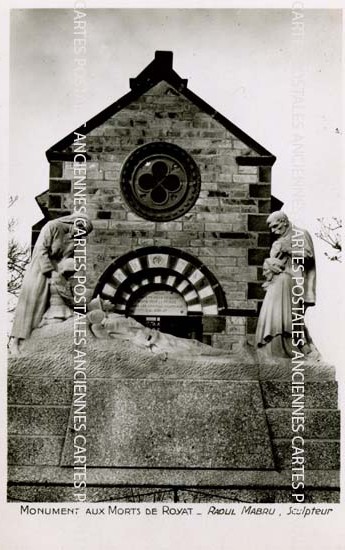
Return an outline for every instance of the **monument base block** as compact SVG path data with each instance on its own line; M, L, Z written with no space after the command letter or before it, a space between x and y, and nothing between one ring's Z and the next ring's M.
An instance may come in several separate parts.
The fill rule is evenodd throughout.
M87 467L180 468L275 469L272 449L259 382L232 382L228 380L132 379L94 379L88 384L87 409ZM73 466L74 434L68 429L61 459L61 466ZM69 425L73 425L74 406L72 405Z
M144 350L136 350L128 343L118 343L110 349L103 341L93 341L87 351L86 376L86 430L87 498L89 502L109 501L242 502L293 502L291 494L291 468L292 446L291 419L291 372L281 365L276 368L259 367L247 352L234 356L168 357L167 361ZM73 472L76 428L75 424L76 402L73 355L56 328L54 354L45 339L38 352L34 351L9 361L8 416L8 499L12 501L57 502L74 501ZM339 502L339 458L340 420L337 408L337 386L332 368L306 367L304 455L305 459L305 502Z

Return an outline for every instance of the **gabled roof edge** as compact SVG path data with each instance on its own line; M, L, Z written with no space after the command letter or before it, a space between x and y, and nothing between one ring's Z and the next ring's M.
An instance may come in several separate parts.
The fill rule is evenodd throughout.
M85 135L100 125L112 116L138 98L158 83L162 81L166 81L180 93L232 133L236 137L252 149L261 156L270 157L272 166L275 161L276 157L228 119L213 108L206 102L186 87L187 80L180 77L172 68L172 52L156 52L155 59L134 79L130 80L132 90L83 124L55 144L46 151L46 156L48 161L55 160L60 152L61 152L73 143L75 133L79 133ZM164 70L157 70L162 68L164 59L169 61Z
M139 97L144 93L142 89L137 89L137 90L129 92L90 119L50 147L46 152L46 156L48 160L52 160L51 158L56 152L61 151L61 152L73 143L75 133L79 133L85 135L97 127L130 103Z
M187 90L181 92L184 96L195 104L206 113L208 114L215 120L221 124L228 130L236 136L239 140L243 142L255 151L260 155L276 158L272 153L262 146L228 119L213 108L211 106L189 89L185 89Z

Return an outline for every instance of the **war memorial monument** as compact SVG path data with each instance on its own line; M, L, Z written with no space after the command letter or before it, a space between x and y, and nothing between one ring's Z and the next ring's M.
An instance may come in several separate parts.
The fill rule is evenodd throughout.
M130 92L49 148L46 154L50 167L49 189L36 198L44 216L32 229L32 259L25 276L14 319L9 356L8 383L8 500L24 502L145 502L150 501L177 502L318 503L339 501L339 447L340 431L335 370L318 351L304 322L306 308L317 307L315 287L317 269L312 240L306 228L295 227L282 210L283 204L271 194L271 177L275 156L187 88L188 82L173 70L173 52L157 51L152 62L135 78L130 79Z

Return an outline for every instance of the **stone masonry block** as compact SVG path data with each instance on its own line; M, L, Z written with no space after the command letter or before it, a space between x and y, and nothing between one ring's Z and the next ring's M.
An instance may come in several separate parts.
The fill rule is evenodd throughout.
M304 427L304 437L310 439L340 439L340 412L332 410L321 410L304 409L304 416L305 420ZM291 422L291 408L287 409L270 409L266 410L267 418L273 438L288 438L292 436Z
M248 230L251 231L265 232L269 233L266 222L267 218L267 215L260 215L249 214L248 217Z
M305 468L312 470L337 470L340 466L340 445L338 441L320 440L311 440L305 439L304 445L305 455ZM291 439L273 439L272 443L275 457L278 468L287 469L291 469L291 458L292 454L291 443Z
M247 333L250 334L255 334L257 325L257 317L248 317L247 320Z
M50 179L49 189L50 193L67 193L71 192L72 184L70 180L61 179L57 180Z
M338 389L337 382L329 381L323 382L305 382L305 407L311 409L337 409L338 403ZM291 407L291 382L279 381L275 381L265 381L261 382L261 386L264 400L266 408L287 408Z
M61 197L60 195L50 194L49 197L49 208L58 209L62 207L62 202Z
M237 258L235 257L219 257L218 254L215 258L215 265L218 266L227 266L232 267L237 265Z
M219 221L228 224L234 224L243 222L243 218L245 218L242 214L238 213L220 213L219 216Z
M64 436L66 431L66 426L68 421L70 406L59 407L29 406L9 406L8 411L8 433L11 435L18 435L22 434L27 436L36 435L59 435Z
M258 171L258 168L255 166L239 166L238 169L239 174L257 175Z
M61 178L63 173L63 165L62 161L51 161L50 164L50 177L53 178Z
M244 214L248 213L253 214L255 214L259 212L259 209L257 205L246 205L244 206L240 206L240 212Z
M255 283L252 282L248 283L248 299L263 299L265 295L265 292L260 283Z
M104 179L108 181L112 181L119 178L119 174L117 171L113 170L108 170L104 172Z
M238 292L229 292L226 294L229 306L231 307L231 305L235 302L239 301L243 300L242 301L246 299L246 292L244 291L240 291ZM240 332L244 334L244 328L243 331ZM234 331L229 331L232 332Z
M71 210L52 209L50 209L50 213L51 219L55 219L60 217L69 215L71 214Z
M116 169L115 163L114 162L104 161L100 161L99 164L99 169L103 170L104 171L112 171Z
M259 213L266 213L268 216L271 212L271 199L267 199L269 200L259 200Z
M216 268L214 272L215 276L219 277L220 278L234 280L234 276L238 273L238 268L236 267L226 267L222 266L224 267L216 267ZM228 290L227 293L228 295Z
M113 380L105 379L90 386L88 437L88 466L175 467L251 468L256 467L266 470L273 470L274 464L259 384L255 382L244 383L219 380L212 381L180 380ZM71 466L73 459L73 433L67 433L61 464ZM232 336L224 336L230 343Z
M68 179L73 179L74 177L74 163L70 161L64 161L63 164L63 178Z
M53 378L33 379L31 377L29 383L27 378L16 377L8 376L8 404L27 405L70 405L73 397L73 385L71 381Z
M126 220L127 218L128 222L138 222L142 221L142 218L138 215L130 211L126 213Z
M110 219L108 228L113 229L119 231L126 231L130 229L132 230L130 231L150 230L154 230L154 224L153 222L145 221L132 221L129 229L129 224L125 221L121 222L116 220L111 220Z
M248 263L249 265L262 266L264 261L269 255L269 250L265 248L266 249L255 248L257 249L249 249L248 252Z
M105 229L109 228L110 220L106 219L98 219L92 221L94 229L94 230L101 229Z
M93 161L91 162L87 162L86 169L87 167L87 173L94 171L94 172L98 172L100 168L100 163L97 161Z
M100 219L110 219L111 217L111 212L109 211L101 211L97 212L97 218Z
M255 184L257 185L251 184L249 192L251 197L258 198L266 198L266 197L270 198L271 196L271 187L270 185L260 184Z
M261 166L259 169L259 181L265 183L269 183L271 180L271 167L267 167Z
M166 232L175 231L182 231L182 222L176 221L177 222L173 221L169 222L157 222L156 226L158 231L168 231Z
M245 151L249 150L248 146L247 146L242 142L238 140L235 139L233 142L233 148L236 150L241 150Z
M215 212L199 212L201 213L197 213L197 220L199 221L218 222L219 222L219 214Z
M223 257L234 257L232 258L245 257L247 253L246 248L221 247L210 246L212 247L199 247L199 253L206 256L214 256L218 258ZM230 264L225 264L228 265Z
M236 175L235 173L233 176L233 182L236 183L247 183L252 184L257 183L258 179L257 175L251 174L253 175L240 174Z
M189 232L190 231L194 231L203 232L205 228L204 224L200 222L195 222L183 221L183 231Z
M236 176L232 176L231 172L226 174L219 174L217 178L217 181L221 183L230 183L235 180L232 179Z
M242 225L236 222L235 224L223 222L215 223L207 223L206 221L205 226L205 231L215 232L220 231L228 230L233 231L240 231L244 229Z
M224 331L225 329L226 319L225 317L215 316L204 316L203 319L203 331L207 333L220 333Z
M240 317L234 316L232 317L226 317L226 326L245 326L246 324L246 317Z
M63 446L64 436L49 436L43 437L35 436L29 437L21 435L17 436L11 435L8 439L8 465L54 465L58 466L60 463L60 458Z
M238 258L237 260L237 264L235 265L238 265L240 267L246 267L248 265L248 261L246 257L241 257L243 258Z
M270 248L271 247L272 239L271 235L269 234L260 234L258 237L258 247L266 247Z
M257 267L243 267L239 270L237 270L237 272L233 277L235 281L240 281L238 282L245 281L257 281Z

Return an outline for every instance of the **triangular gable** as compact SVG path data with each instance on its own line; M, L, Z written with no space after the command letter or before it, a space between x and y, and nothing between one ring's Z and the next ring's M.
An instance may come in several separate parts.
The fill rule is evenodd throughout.
M222 125L238 139L254 151L260 158L260 164L264 164L272 166L276 159L276 157L225 117L218 112L198 96L187 88L187 79L183 79L173 70L172 66L173 56L172 52L156 51L154 60L135 78L130 80L131 91L112 104L61 140L47 150L46 155L48 160L52 160L60 158L62 152L74 142L75 132L86 135L106 121L134 101L161 81L166 81L182 95L193 103L202 111L210 116ZM239 164L258 164L256 157L254 155L237 157Z

